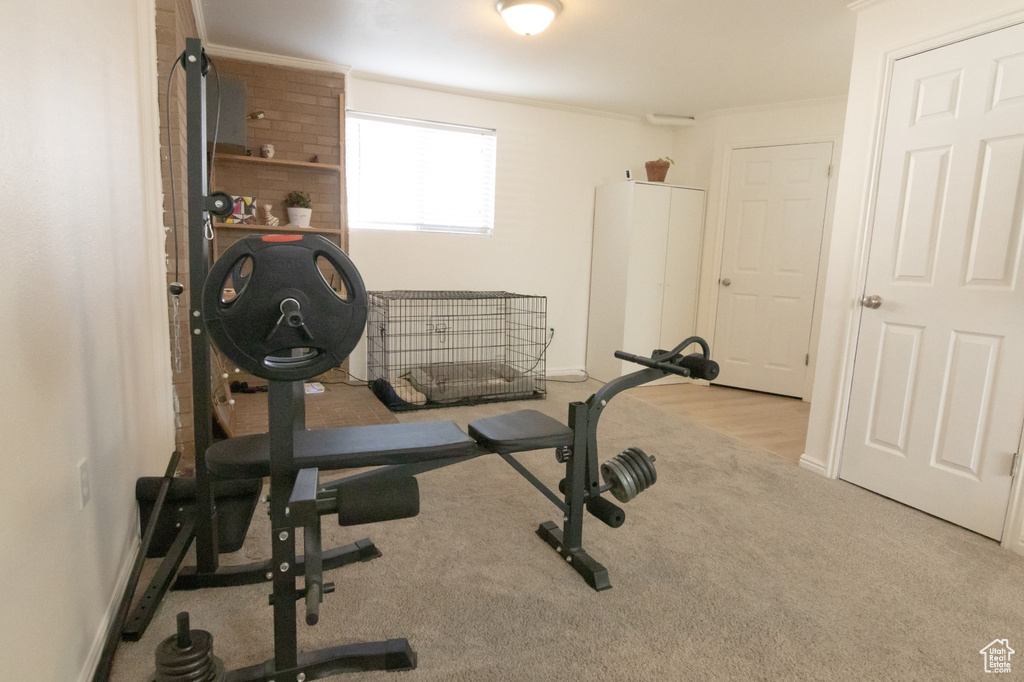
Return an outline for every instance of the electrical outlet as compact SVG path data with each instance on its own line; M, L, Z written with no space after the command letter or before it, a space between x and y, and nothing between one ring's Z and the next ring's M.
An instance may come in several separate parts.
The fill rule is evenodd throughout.
M80 502L79 509L83 510L89 502L91 495L91 487L90 482L88 460L83 458L78 465L78 469L80 484Z

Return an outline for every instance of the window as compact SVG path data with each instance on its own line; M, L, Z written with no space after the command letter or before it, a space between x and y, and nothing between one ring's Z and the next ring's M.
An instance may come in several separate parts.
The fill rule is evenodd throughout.
M346 117L346 158L349 222L350 229L432 231L490 235L493 231L496 143L496 132L492 130L349 111Z

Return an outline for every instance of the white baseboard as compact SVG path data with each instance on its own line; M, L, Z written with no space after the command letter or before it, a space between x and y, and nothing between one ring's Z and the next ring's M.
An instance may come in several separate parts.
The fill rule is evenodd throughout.
M805 453L801 455L799 462L799 466L814 472L822 476L827 477L827 469L824 463L811 458Z
M546 369L546 376L549 377L577 376L584 375L586 371L584 367L577 367L573 368L566 368Z
M1021 538L1004 540L1001 544L1004 549L1007 549L1019 555L1024 555L1024 542Z
M140 543L140 538L133 532L123 557L123 562L119 572L117 581L106 610L106 614L98 628L92 645L78 677L78 682L90 682L95 674L105 642L107 631L115 616L130 575Z

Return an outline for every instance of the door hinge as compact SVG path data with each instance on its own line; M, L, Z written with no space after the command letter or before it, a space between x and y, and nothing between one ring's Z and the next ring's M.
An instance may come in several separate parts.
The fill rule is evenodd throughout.
M805 356L805 366L809 366L809 354L808 352Z
M831 178L833 174L833 164L830 164L828 168L828 173L827 178Z
M1019 451L1013 454L1013 458L1012 460L1010 476L1013 478L1017 471L1019 460Z

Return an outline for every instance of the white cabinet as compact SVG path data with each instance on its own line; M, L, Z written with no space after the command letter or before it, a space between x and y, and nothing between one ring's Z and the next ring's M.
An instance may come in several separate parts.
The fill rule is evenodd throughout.
M694 333L705 198L705 190L653 183L627 181L597 187L596 196L588 331L587 370L596 380L607 381L637 369L636 365L615 359L613 354L616 349L647 356L656 348L667 350Z

